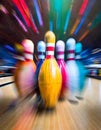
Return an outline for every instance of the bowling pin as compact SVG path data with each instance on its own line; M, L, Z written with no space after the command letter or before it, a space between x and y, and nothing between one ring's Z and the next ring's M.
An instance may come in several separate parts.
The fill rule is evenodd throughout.
M22 42L22 45L24 49L24 59L26 60L18 62L15 72L14 79L15 77L15 83L20 97L23 97L21 96L25 97L29 95L31 93L32 93L34 88L32 87L34 86L36 82L35 80L35 76L36 66L33 60L34 45L32 41L28 39L24 39Z
M74 38L69 38L66 42L66 47L67 55L67 59L66 63L68 72L68 81L69 91L70 89L69 93L69 97L68 97L70 102L77 103L78 102L75 96L79 85L79 72L75 59L75 46L76 42Z
M44 41L39 41L37 44L38 58L37 66L36 71L36 91L38 98L40 97L40 93L39 88L38 78L39 72L45 58L46 45Z
M79 84L77 94L76 98L77 97L79 99L83 99L83 92L85 87L85 83L86 79L87 71L84 66L81 60L81 58L80 54L82 50L82 45L79 41L77 44L76 42L76 51L75 49L76 55L76 61L79 71Z
M55 41L55 36L53 32L49 31L48 32L47 31L45 35L46 49L46 58L43 63L40 70L38 79L39 83L39 87L40 91L45 107L46 108L51 109L55 107L56 103L57 103L61 88L62 79L60 70L58 65L54 57L54 53Z
M66 67L66 62L65 64L64 58L65 44L62 40L58 40L60 41L57 41L56 46L56 54L57 62L59 66L61 72L62 78L62 84L61 88L60 97L58 98L62 99L65 99L67 94L68 86L68 75Z

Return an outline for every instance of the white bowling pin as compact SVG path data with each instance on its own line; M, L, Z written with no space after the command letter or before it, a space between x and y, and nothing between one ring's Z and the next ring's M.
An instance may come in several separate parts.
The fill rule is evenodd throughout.
M75 96L76 94L79 83L79 73L77 65L75 59L75 46L76 42L74 38L69 38L66 42L67 59L66 63L68 72L68 81L69 91L70 89L69 94L69 98L68 96L69 100L69 101L74 102L78 102Z

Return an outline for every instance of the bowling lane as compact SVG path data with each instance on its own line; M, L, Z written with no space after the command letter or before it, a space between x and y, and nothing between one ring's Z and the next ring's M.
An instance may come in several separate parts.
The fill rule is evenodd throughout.
M17 91L15 87L15 84L13 83L2 86L2 85L7 83L12 82L14 81L13 76L8 76L6 77L0 77L0 85L3 87L0 87L0 115L5 111L10 103L18 97Z
M15 86L14 82L13 84L14 78L13 76L9 76L5 77L0 77L0 85L6 84L7 83L11 83L0 87L0 98L7 97L8 98L12 98L17 96L17 92Z
M22 130L20 129L29 130L41 130L39 129L46 130L90 130L101 130L101 80L98 80L89 78L87 81L86 86L86 88L84 94L84 99L79 101L79 103L77 104L72 104L66 100L62 102L62 101L57 103L56 108L53 112L51 111L47 111L43 110L42 112L38 111L37 107L35 104L35 98L29 99L31 100L27 99L26 100L18 104L15 109L12 109L7 111L0 116L0 129L3 130ZM15 90L10 88L14 88L14 84L7 86L9 88L11 95L7 93L4 95L4 99L6 95L7 99L8 98L12 95L12 99L14 99L17 95ZM0 108L2 108L2 104L0 104ZM2 96L2 102L3 100L3 94ZM4 104L7 104L5 101ZM2 92L4 93L6 90Z

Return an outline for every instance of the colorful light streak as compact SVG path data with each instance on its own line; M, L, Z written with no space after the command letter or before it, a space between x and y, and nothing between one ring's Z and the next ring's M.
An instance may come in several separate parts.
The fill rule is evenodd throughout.
M49 0L47 0L47 5L48 13L50 11L50 7Z
M31 17L30 12L25 2L25 0L12 0L13 2L18 8L21 14L26 22L26 23L28 26L28 27L32 28L34 32L38 33L37 27L35 25L32 21Z
M34 4L37 16L38 21L40 26L43 26L43 22L42 17L40 11L39 4L38 6L38 1L37 0L33 0L33 4Z
M12 47L8 45L5 45L5 48L14 53L16 53L16 50Z
M71 31L70 30L70 34L73 34L76 28L80 22L81 18L80 17L76 19L76 22L75 22L73 27Z
M69 6L66 17L66 21L64 27L64 33L65 33L68 27L68 26L70 19L71 13L73 2L73 0L69 1L71 2L68 1L70 5Z
M56 17L56 29L59 30L60 28L61 20L61 16L60 12L57 12Z
M95 2L95 0L93 0L89 2L84 14L80 22L80 23L76 29L74 33L76 36L78 32L82 26L90 12Z
M88 35L89 31L90 33L90 30L86 30L88 31L84 31L86 32L84 33L83 34L79 39L80 42L83 38L84 39L85 36Z
M51 0L49 4L50 5L49 16L49 27L50 31L53 31L53 13L54 11L53 6L53 2Z
M0 9L3 13L8 14L8 12L6 8L1 4L0 5Z
M89 28L85 31L85 32L79 39L79 41L83 40L89 33L101 23L101 12L99 12L95 18L94 18L92 22L89 22L87 27Z
M13 7L17 15L24 24L26 26L27 26L26 22L19 10L17 6L14 4L13 3Z
M53 31L53 21L50 21L49 24L50 31Z
M79 15L75 23L74 24L74 25L70 33L71 34L73 34L77 27L80 22L81 18L81 17L84 13L86 8L87 8L88 2L88 0L84 0L81 6L79 13Z
M27 31L27 29L19 18L16 14L17 13L13 12L13 15L18 22L19 24L26 33Z
M62 0L54 0L54 9L55 11L60 12L62 7Z
M41 11L41 5L40 0L38 0L38 4Z
M88 3L88 0L84 0L79 12L79 15L83 15Z
M32 15L28 8L26 3L25 0L18 0L21 5L21 6L27 17L29 21L29 23L30 25L28 26L32 27L33 31L37 33L39 33L39 32L35 24L32 19Z
M18 0L12 0L15 5L15 7L16 5L19 11L23 17L27 25L30 26L29 20L28 19L24 11L23 10L21 5Z
M35 24L34 17L33 19L32 14L30 14L32 22L31 23L33 28L35 28L35 29L37 33L38 35L39 33L39 32L37 28ZM34 25L35 25L35 26L34 26Z
M54 13L56 13L56 30L59 30L60 28L61 21L61 17L62 5L62 0L57 1L59 0L54 0Z

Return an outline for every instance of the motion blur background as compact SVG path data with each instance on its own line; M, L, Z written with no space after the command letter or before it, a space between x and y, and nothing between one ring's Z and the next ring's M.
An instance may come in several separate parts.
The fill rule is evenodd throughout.
M81 54L85 64L91 64L95 63L100 64L101 62L101 57L100 59L101 51L101 1L99 0L50 0L52 1L46 0L20 0L22 1L16 0L0 0L0 65L11 66L15 65L16 59L15 60L15 55L21 55L22 53L21 43L24 38L28 38L32 40L36 48L37 42L40 40L44 40L44 35L47 30L50 30L54 32L56 36L56 41L60 39L64 41L65 41L69 38L67 37L73 36L76 40L81 42L83 46L83 50ZM35 48L35 52L34 57L36 53L37 55Z
M101 130L101 114L100 116L101 111L101 0L0 0L0 117L1 115L0 122L0 128L3 130L11 130L12 127L15 126L13 130L20 130L25 128L28 130L32 129L31 128L40 130L40 128L46 129L50 126L52 130L60 129L61 128L65 128L70 130L74 130L76 128L79 130L91 129L92 130ZM83 46L83 51L79 54L81 55L81 59L85 66L88 70L88 77L96 78L100 80L91 79L91 78L88 79L87 88L85 95L85 99L78 104L80 105L70 105L67 101L56 105L56 109L53 113L49 113L45 112L42 114L36 112L35 108L33 109L33 100L29 102L28 98L24 103L18 105L17 108L10 111L8 111L8 107L11 102L18 97L17 90L16 92L14 83L13 76L16 64L18 60L22 58L23 53L23 49L21 44L22 40L27 38L33 41L35 47L34 54L34 60L36 64L37 58L37 49L36 49L38 41L43 40L45 33L49 30L54 32L56 36L56 40L62 40L65 42L71 36L75 38L77 42L81 42ZM50 124L52 123L54 125L54 129ZM18 125L21 128L17 129ZM4 113L2 117L2 113Z

